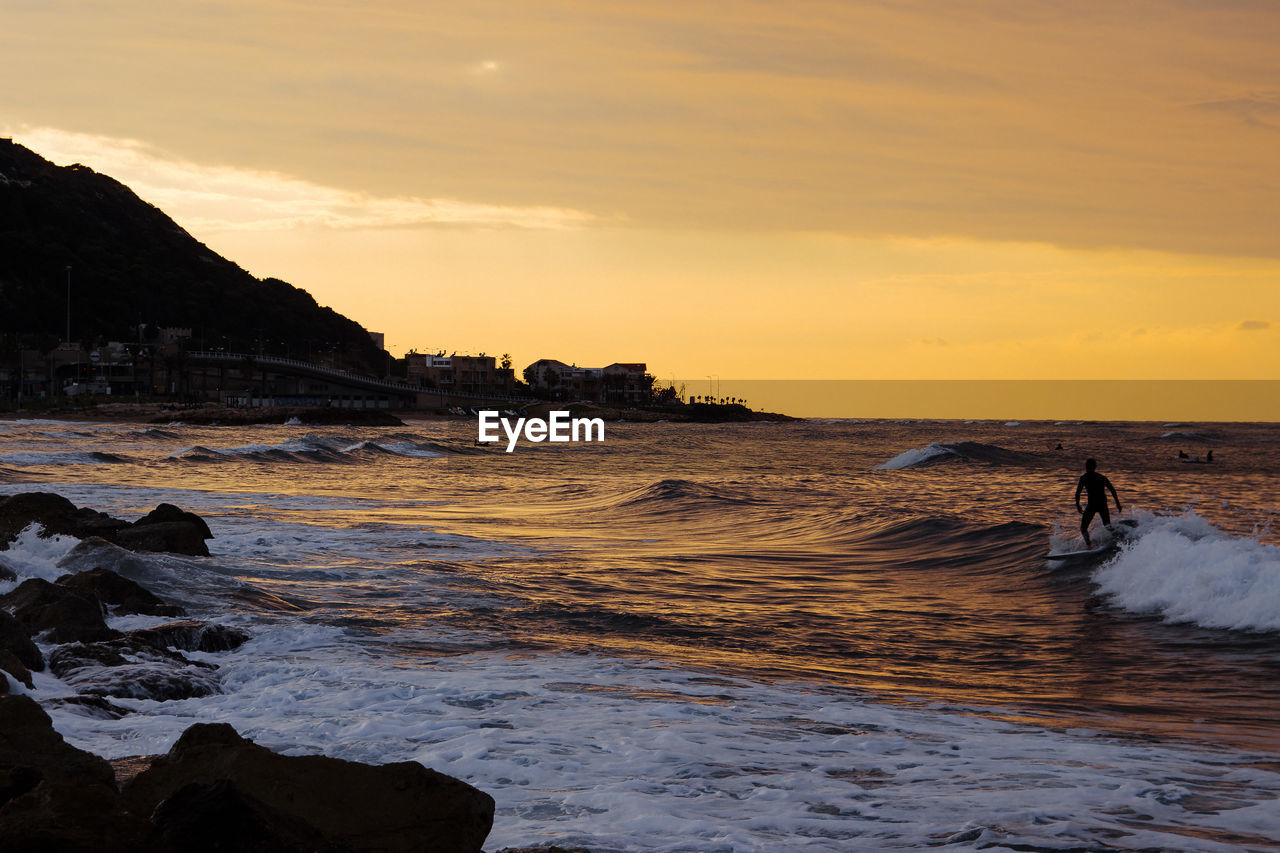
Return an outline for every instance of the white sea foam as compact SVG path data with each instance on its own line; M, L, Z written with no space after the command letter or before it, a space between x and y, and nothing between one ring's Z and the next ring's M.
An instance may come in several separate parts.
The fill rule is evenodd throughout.
M1096 572L1093 579L1114 603L1131 611L1159 615L1167 622L1194 623L1204 627L1256 631L1280 631L1280 548L1251 539L1223 534L1198 514L1189 513L1175 517L1146 517L1119 555Z
M23 529L7 550L0 551L0 565L9 569L18 576L18 581L0 582L0 593L6 592L22 580L29 578L41 578L52 581L67 572L57 564L81 541L74 537L62 535L44 537L40 535L44 528L34 522Z
M1280 774L1235 756L1019 726L967 715L870 703L854 693L796 684L765 684L613 658L551 655L513 656L484 652L417 660L387 648L377 649L333 627L296 624L262 631L241 649L200 659L220 663L225 694L183 701L115 700L137 712L117 721L90 718L69 707L50 706L57 728L74 744L110 757L163 752L192 722L225 721L263 745L288 754L318 753L373 763L414 760L472 783L496 797L497 815L487 848L552 841L562 845L632 851L842 850L935 845L966 832L985 845L1029 843L1041 848L1087 846L1123 835L1125 847L1215 851L1232 849L1213 833L1274 836L1273 799L1280 790ZM70 692L45 673L36 685L44 697ZM1153 816L1146 824L1126 819L1134 813Z
M948 456L954 456L958 455L952 448L935 442L926 447L906 451L885 462L878 466L873 470L897 470L916 466Z

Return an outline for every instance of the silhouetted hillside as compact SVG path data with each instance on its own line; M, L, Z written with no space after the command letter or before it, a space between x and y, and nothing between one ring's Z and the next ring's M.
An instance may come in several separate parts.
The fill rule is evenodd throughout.
M277 279L259 280L196 240L160 210L141 199L120 182L80 165L59 167L13 141L0 138L0 334L41 335L61 339L65 333L67 265L72 267L72 340L79 342L93 339L136 340L138 323L193 328L194 345L223 346L238 351L257 351L261 337L265 352L296 357L339 349L348 364L376 370L386 359L359 324L317 303L307 292Z

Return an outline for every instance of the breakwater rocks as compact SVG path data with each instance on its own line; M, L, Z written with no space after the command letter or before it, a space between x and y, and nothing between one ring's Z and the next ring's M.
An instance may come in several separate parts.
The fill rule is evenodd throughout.
M82 539L97 537L134 551L179 553L194 556L209 556L205 540L214 538L207 525L199 516L163 502L145 516L131 523L88 508L79 508L62 496L45 492L26 492L0 499L0 550L4 550L28 525L37 524L43 528L42 536L67 535Z
M109 762L65 743L40 705L26 696L0 696L0 834L6 851L70 851L92 853L123 851L400 851L422 853L479 853L493 823L494 799L467 784L413 762L374 766L319 756L284 757L245 739L227 724L195 724L185 731L171 749L119 788Z
M0 847L7 853L54 850L111 853L115 851L390 851L479 853L493 823L495 800L469 784L412 762L370 765L319 756L281 756L244 738L227 724L193 724L164 756L134 759L122 786L110 762L65 743L41 704L105 719L120 719L133 712L118 700L164 701L197 698L222 691L218 667L208 656L235 650L250 638L232 626L187 619L182 608L165 602L141 585L104 567L48 579L29 577L0 597ZM137 526L74 505L56 495L32 493L0 501L0 532L6 543L33 522L45 525L46 533L99 536L117 542L143 541L152 546L166 543L119 535ZM186 525L208 539L208 526L199 517L163 503L154 513L154 525ZM106 617L137 614L168 621L125 632L110 627ZM76 693L44 698L36 673L48 671ZM183 652L204 652L196 661Z

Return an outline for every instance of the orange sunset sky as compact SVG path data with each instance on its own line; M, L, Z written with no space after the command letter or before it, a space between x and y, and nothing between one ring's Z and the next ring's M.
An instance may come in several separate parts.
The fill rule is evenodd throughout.
M518 368L542 356L588 365L645 360L658 377L817 378L1280 378L1280 6L1270 0L1082 2L906 0L902 2L323 2L75 2L7 0L0 9L0 131L58 163L81 162L124 181L202 240L256 275L284 278L378 332L397 355L410 348L513 355Z

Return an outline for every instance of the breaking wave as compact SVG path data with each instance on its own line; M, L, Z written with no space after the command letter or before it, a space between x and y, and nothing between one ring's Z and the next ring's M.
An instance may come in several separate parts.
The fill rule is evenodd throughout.
M925 447L906 451L876 467L874 470L897 470L931 465L949 461L974 461L992 464L1008 465L1029 464L1035 460L1034 455L1009 450L993 445L969 441L954 443L932 443Z
M1199 515L1189 513L1175 517L1147 517L1141 522L1138 533L1115 558L1095 572L1094 581L1114 604L1135 613L1156 615L1169 623L1193 623L1202 627L1258 632L1280 631L1280 548L1249 538L1226 535Z

